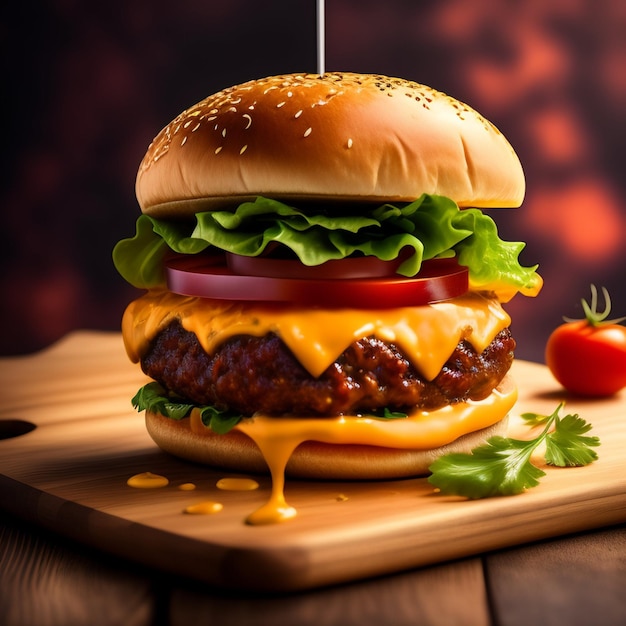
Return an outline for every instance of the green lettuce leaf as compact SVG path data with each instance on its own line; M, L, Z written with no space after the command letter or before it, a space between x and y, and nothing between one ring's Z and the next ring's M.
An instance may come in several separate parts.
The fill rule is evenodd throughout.
M457 256L460 263L469 269L471 285L476 288L515 293L521 290L532 291L541 283L535 267L527 268L521 266L518 259L524 243L501 241L492 219L477 209L459 209L455 202L446 197L425 194L415 201L404 205L385 204L371 209L367 214L326 215L322 212L310 215L279 201L261 197L242 204L234 211L216 211L197 213L196 223L162 220L143 215L138 218L134 237L120 241L113 251L113 260L120 274L135 287L147 289L164 285L163 259L169 250L184 254L197 254L212 247L245 256L259 256L270 245L280 244L293 252L305 265L312 266L358 254L375 256L383 260L396 259L402 250L411 249L412 253L399 267L398 274L410 277L418 273L423 261L434 258Z
M199 410L201 419L204 425L218 434L225 434L231 430L243 419L242 415L236 412L220 410L211 405L199 406L195 405L175 396L169 392L157 382L150 382L140 388L131 401L134 408L140 412L147 410L178 421L188 417L193 409Z
M179 421L189 416L194 409L198 410L203 424L217 434L225 434L229 432L244 418L238 411L222 410L212 405L196 405L171 393L155 380L142 386L131 400L133 407L140 412L147 410L164 416L174 420ZM391 410L386 407L372 414L371 417L382 419L400 419L408 417L406 413Z

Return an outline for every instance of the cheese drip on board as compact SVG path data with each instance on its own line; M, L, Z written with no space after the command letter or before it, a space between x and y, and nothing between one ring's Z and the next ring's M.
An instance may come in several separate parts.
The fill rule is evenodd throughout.
M303 366L315 377L320 376L350 344L366 336L373 336L396 345L425 378L433 381L462 338L468 341L481 353L499 332L510 325L510 318L497 300L478 293L470 293L455 299L423 306L386 309L307 309L292 307L276 307L183 296L160 290L150 292L128 305L122 321L122 332L127 353L133 362L138 362L153 338L172 321L178 319L186 330L194 333L205 351L210 355L228 338L241 334L259 337L275 332L285 343Z
M253 440L259 449L271 474L272 484L270 497L265 504L248 516L246 523L253 525L275 523L293 518L297 511L287 503L284 492L286 467L293 453L299 445L307 441L316 441L329 444L362 445L410 450L433 450L452 442L464 435L491 426L501 420L514 405L517 399L517 387L510 381L483 401L471 401L448 406L433 412L417 411L405 418L385 419L371 417L345 416L330 418L275 418L259 415L244 420L235 427ZM189 419L191 430L199 436L213 434L203 423L199 411L193 410Z

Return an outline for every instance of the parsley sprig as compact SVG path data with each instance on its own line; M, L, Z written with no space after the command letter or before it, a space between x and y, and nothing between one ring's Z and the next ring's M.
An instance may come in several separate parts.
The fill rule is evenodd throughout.
M443 495L459 495L471 499L518 494L539 484L539 479L545 475L544 471L532 464L531 457L540 444L545 443L545 460L547 464L561 467L586 465L597 459L597 454L592 448L600 445L599 437L585 435L593 426L575 414L559 415L565 403L561 403L553 413L546 416L527 412L521 416L530 426L544 426L542 431L535 439L521 440L499 436L492 437L484 444L467 453L453 453L442 456L430 466L431 475L428 479Z

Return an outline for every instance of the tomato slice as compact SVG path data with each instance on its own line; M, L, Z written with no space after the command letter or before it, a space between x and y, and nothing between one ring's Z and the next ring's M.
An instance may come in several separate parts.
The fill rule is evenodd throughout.
M226 300L275 302L331 308L345 307L362 308L388 308L406 306L419 306L460 296L468 291L468 271L453 259L436 259L424 262L418 277L408 278L397 275L371 278L332 278L328 277L310 278L297 278L281 276L259 276L234 273L222 257L195 255L179 255L168 258L165 263L168 288L173 292L184 295Z
M398 268L405 259L402 257L386 261L373 256L352 257L327 261L320 265L312 266L307 266L296 259L283 259L272 257L251 257L229 253L226 253L226 264L233 273L242 275L281 278L314 279L342 279L375 278L395 276Z

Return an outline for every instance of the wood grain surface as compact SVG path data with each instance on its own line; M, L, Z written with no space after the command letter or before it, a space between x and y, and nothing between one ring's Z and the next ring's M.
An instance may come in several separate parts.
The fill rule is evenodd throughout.
M624 394L597 402L568 399L566 408L593 423L593 433L601 437L600 460L585 468L549 469L540 486L520 496L471 502L437 496L424 478L381 482L321 482L287 481L287 501L299 510L296 519L268 527L249 527L242 520L265 500L269 491L269 477L256 477L261 488L250 492L222 492L215 487L216 481L229 473L176 460L157 449L146 433L142 418L133 411L129 400L146 378L126 359L119 334L78 332L38 355L0 360L0 384L4 392L0 418L5 438L27 421L37 428L20 436L0 439L0 503L6 510L32 522L111 553L173 573L180 573L214 585L272 591L304 589L399 571L554 536L626 521L626 476L624 462L626 400ZM513 370L521 390L517 411L552 412L563 396L544 366L518 361ZM148 471L168 476L170 484L163 489L137 490L125 485L131 475ZM184 506L204 500L219 500L225 506L219 514L204 516L183 515ZM194 482L198 488L191 493L176 488L183 482Z
M187 626L191 623L227 626L294 624L301 626L469 626L526 626L531 623L546 626L587 626L594 624L621 626L626 622L626 597L623 591L626 574L626 524L535 543L381 577L302 592L282 594L261 594L222 589L132 564L51 533L0 512L0 624L6 626Z
M130 571L106 555L85 553L81 546L61 539L36 527L27 525L0 513L0 625L5 626L146 626L161 623L155 620L157 603L151 581L140 571Z

